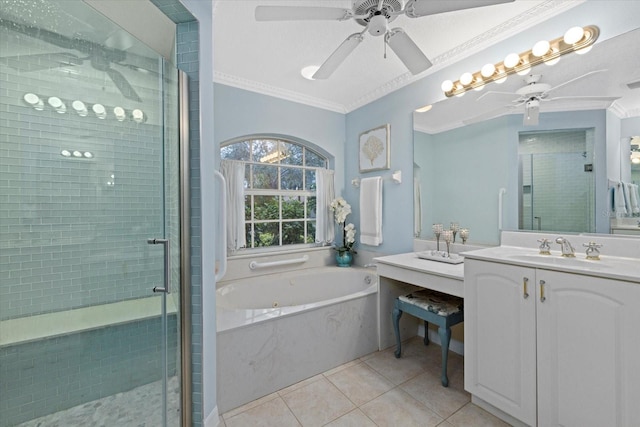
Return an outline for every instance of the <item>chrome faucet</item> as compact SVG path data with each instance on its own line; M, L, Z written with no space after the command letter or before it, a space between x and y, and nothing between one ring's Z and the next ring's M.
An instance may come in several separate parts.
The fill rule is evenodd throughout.
M575 249L567 239L562 237L558 237L557 239L556 237L556 243L560 244L562 249L562 256L565 257L575 257Z

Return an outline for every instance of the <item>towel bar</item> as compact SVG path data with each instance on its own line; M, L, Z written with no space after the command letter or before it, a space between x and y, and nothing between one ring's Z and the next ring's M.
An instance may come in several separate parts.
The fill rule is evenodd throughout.
M307 262L309 258L308 255L305 255L299 258L284 260L276 261L262 262L250 261L249 267L251 270L270 267L287 265Z

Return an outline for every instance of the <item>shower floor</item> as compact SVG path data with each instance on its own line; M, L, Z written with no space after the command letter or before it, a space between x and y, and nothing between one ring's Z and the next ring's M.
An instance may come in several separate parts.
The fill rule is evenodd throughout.
M157 381L131 390L96 400L19 424L17 427L74 427L79 426L110 427L114 426L125 427L156 427L162 425L162 409L161 382ZM167 404L168 408L167 426L180 426L180 387L178 379L175 375L169 379Z

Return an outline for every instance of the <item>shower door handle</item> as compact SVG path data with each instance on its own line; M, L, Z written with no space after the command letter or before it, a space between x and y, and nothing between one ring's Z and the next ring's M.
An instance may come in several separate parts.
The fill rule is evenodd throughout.
M152 292L157 292L170 293L170 270L169 266L170 260L170 245L168 239L152 238L147 240L147 243L153 245L162 244L164 247L164 287L154 287Z

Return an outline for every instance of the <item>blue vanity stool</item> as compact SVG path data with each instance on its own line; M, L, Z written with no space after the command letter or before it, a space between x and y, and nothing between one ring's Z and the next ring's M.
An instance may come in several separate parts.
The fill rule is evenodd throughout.
M401 341L399 329L399 320L403 311L425 321L425 333L424 344L428 345L428 322L438 325L438 331L441 342L442 354L442 367L441 382L444 387L448 387L447 367L448 351L451 335L451 326L464 321L463 305L463 299L458 297L426 289L395 298L392 320L396 338L397 348L394 354L397 359L401 357Z

